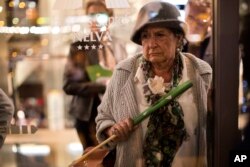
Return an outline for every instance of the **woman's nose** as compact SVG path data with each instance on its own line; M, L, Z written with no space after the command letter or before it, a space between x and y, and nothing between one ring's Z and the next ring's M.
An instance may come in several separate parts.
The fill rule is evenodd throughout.
M155 37L150 37L148 40L148 46L151 47L156 47L157 46L157 42Z

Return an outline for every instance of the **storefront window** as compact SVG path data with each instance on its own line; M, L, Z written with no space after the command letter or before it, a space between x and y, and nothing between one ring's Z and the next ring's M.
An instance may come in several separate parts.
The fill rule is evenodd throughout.
M28 158L29 162L42 160L44 166L58 166L68 164L80 157L83 151L74 126L74 120L69 113L69 108L73 97L63 92L63 77L72 42L80 41L85 36L90 34L89 22L90 16L86 15L84 9L86 1L76 0L40 0L6 0L0 2L0 43L1 47L0 54L0 85L9 95L15 105L15 115L12 123L16 125L35 125L38 129L37 133L28 137L11 135L7 136L6 143L0 153L0 166L6 167L20 162L25 163L24 158ZM222 152L214 148L222 145L217 140L223 138L220 134L224 132L226 137L230 135L221 130L223 117L231 118L233 128L238 123L237 132L241 132L248 125L250 108L249 77L248 35L249 4L247 0L240 0L240 42L239 46L242 57L242 70L239 76L239 98L233 97L229 99L231 105L237 100L238 108L237 112L227 117L228 113L224 110L227 104L217 104L230 96L220 98L221 94L226 94L223 89L227 84L220 86L221 79L228 76L223 71L229 71L229 67L235 68L234 64L223 55L219 58L215 56L219 53L225 53L220 50L222 37L219 33L226 35L219 31L218 24L225 25L223 21L218 18L218 2L210 0L189 0L193 3L188 7L188 0L164 0L177 6L181 14L181 19L189 24L184 51L189 52L208 62L213 69L213 82L210 94L207 128L207 155L209 167L219 163L214 156ZM111 40L114 36L122 40L129 57L133 57L136 53L141 52L141 47L130 41L131 35L139 9L150 0L137 1L131 0L121 0L121 4L109 2L109 6L114 8L114 15L109 21L111 35L106 37ZM22 150L33 150L29 148L35 148L39 150L39 155L29 155ZM94 18L101 23L106 22L104 14ZM225 59L228 67L224 67L222 63ZM238 73L230 71L235 78ZM239 123L234 122L239 117ZM77 48L81 50L86 48L82 47ZM226 50L234 48L230 46ZM103 38L102 34L98 38ZM91 37L86 39L91 41ZM223 107L223 111L218 111ZM232 117L237 115L237 118Z

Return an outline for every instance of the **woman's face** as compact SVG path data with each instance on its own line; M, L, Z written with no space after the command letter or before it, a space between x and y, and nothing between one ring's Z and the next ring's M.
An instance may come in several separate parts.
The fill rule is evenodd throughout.
M101 29L104 25L106 29L107 28L109 19L107 12L107 11L104 6L98 5L93 5L88 8L87 14L92 17L92 19L90 23L90 28L92 32L99 32L104 30L101 30ZM106 30L105 28L104 32ZM101 22L98 22L99 21Z
M173 60L174 59L177 46L179 39L177 36L175 36L173 32L166 28L162 27L147 26L142 32L141 35L141 41L143 49L143 54L146 60L147 60L154 64L155 63L167 63Z

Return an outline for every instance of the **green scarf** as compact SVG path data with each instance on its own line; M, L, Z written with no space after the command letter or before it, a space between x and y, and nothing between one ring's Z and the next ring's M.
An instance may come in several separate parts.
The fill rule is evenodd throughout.
M145 163L147 167L170 167L175 155L182 143L187 137L187 133L185 127L183 119L184 115L181 107L175 98L171 103L166 106L164 106L159 109L150 116L149 121L147 126L147 130L145 140L143 146L143 154L145 159ZM172 83L170 89L177 86L182 77L182 73L183 65L179 54L177 54L174 61L174 65L172 77ZM149 84L144 84L143 90L145 96L148 103L153 104L158 100L162 97L158 94L153 94L148 85ZM151 71L151 63L146 60L142 57L141 66L146 82L149 78L153 78L155 74ZM168 91L166 89L166 94Z

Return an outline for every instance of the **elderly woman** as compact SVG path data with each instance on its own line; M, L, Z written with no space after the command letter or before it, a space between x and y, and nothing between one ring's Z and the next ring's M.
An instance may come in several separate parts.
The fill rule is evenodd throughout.
M132 37L132 41L142 46L143 53L127 59L119 64L117 66L103 98L102 102L98 108L98 114L96 118L97 128L97 137L100 143L113 134L117 136L114 141L106 145L111 149L116 148L116 161L115 166L122 167L138 167L142 166L159 167L168 167L172 166L185 167L202 167L207 166L206 157L206 127L207 95L210 85L212 77L212 70L207 63L191 54L181 52L183 44L186 29L185 24L179 20L180 14L177 8L169 3L155 1L147 4L140 10ZM190 79L194 86L168 105L161 108L140 124L136 126L133 125L132 119L158 100L158 99L172 88Z

